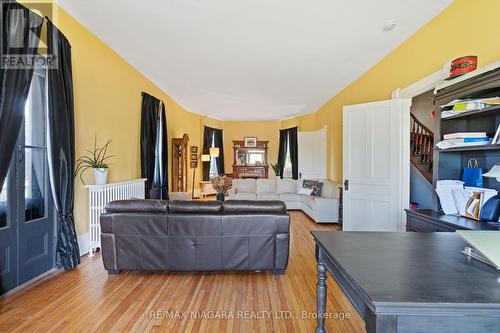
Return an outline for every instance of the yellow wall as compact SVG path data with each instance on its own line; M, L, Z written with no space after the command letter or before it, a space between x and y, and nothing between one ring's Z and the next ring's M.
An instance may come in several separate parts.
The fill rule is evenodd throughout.
M330 100L315 113L288 120L282 122L282 126L299 125L300 130L316 130L328 125L328 174L331 179L338 181L342 180L342 106L347 105L389 99L392 91L396 89L405 87L440 69L446 62L463 55L478 55L480 67L491 63L500 60L500 45L497 41L500 34L500 25L498 21L498 14L500 10L500 1L492 0L456 0L456 1L359 78Z
M60 7L58 19L55 23L68 39L72 46L73 75L75 107L76 143L76 155L80 156L93 146L94 135L97 135L98 143L103 144L109 138L113 140L110 147L110 153L116 156L110 161L109 182L140 178L140 126L141 92L145 91L165 102L167 111L168 143L170 149L171 137L181 137L186 132L190 138L190 145L201 146L201 125L212 120L185 110L160 89L68 14ZM78 179L75 184L76 189L75 204L75 220L78 234L86 233L88 229L88 211L87 193ZM90 170L85 178L90 184L93 180ZM170 168L171 158L169 150L168 164ZM201 172L197 169L197 181ZM191 173L188 178L191 189Z
M232 167L234 159L233 146L232 141L241 140L245 137L256 137L261 141L269 141L268 156L268 163L274 164L277 162L279 138L280 121L228 121L223 123L224 146L225 162L225 173L232 173ZM269 178L275 178L275 174L271 167L269 167Z

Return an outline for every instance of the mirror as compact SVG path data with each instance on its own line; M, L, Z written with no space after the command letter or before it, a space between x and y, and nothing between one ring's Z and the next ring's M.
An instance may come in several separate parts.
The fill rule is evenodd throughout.
M264 149L260 149L256 148L257 149L251 149L237 150L237 161L236 161L238 165L262 165L267 164L266 157L266 152Z

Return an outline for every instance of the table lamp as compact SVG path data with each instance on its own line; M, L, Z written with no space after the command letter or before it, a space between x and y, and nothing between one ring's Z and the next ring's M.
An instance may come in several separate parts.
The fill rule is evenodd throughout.
M214 157L219 157L220 152L219 148L213 147L212 146L209 150L209 153L211 158Z
M497 164L493 166L487 173L483 174L483 177L496 178L497 181L500 182L500 164Z

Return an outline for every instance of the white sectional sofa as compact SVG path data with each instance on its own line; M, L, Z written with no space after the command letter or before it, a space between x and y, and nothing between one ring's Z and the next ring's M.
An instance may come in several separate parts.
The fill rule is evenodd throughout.
M323 184L322 196L315 196L298 194L299 189L302 188L302 180L270 179L234 179L232 187L229 194L229 199L234 200L279 200L284 201L288 210L302 210L317 223L339 223L339 184L328 180L320 180Z

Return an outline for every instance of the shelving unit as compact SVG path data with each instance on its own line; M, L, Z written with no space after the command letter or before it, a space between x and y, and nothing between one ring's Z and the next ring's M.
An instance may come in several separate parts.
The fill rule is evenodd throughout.
M439 179L461 179L463 170L467 165L469 159L474 158L478 161L479 165L485 172L500 162L500 144L491 144L444 149L435 149L434 154L435 167L433 179L434 187ZM452 117L441 119L439 108L437 112L435 138L435 142L442 140L444 135L456 132L486 132L489 137L493 137L500 123L500 106L492 106L481 110L465 112ZM436 106L444 105L456 99L473 99L500 96L500 68L495 68L489 71L452 85L448 85L441 89L437 87L434 100ZM484 187L500 190L500 183L493 179L483 177ZM438 200L436 195L434 200Z
M434 163L433 184L435 188L438 180L453 179L460 179L469 159L473 158L477 160L480 168L485 172L492 168L495 164L500 163L500 144L483 145L460 147L445 149L434 149L433 159ZM500 67L494 67L488 71L484 71L477 75L468 75L467 79L461 79L453 80L437 87L435 91L434 102L437 107L445 105L454 100L461 99L475 99L500 96ZM500 123L500 105L494 105L481 110L464 112L453 116L441 119L441 109L436 109L436 128L434 141L438 142L443 139L443 135L458 132L486 132L489 137L493 137ZM452 219L446 219L446 226L444 220L445 216L440 212L423 209L412 211L407 212L408 217L407 230L412 231L447 231L459 229L481 229L482 225L474 220L463 217ZM485 188L495 189L500 192L500 183L491 178L483 178ZM438 204L438 196L434 193L433 200ZM433 223L432 227L429 223Z

